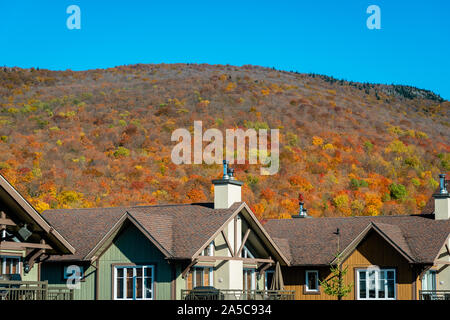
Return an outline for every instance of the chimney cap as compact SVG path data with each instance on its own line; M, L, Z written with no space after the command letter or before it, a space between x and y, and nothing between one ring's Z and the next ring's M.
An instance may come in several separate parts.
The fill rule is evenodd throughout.
M298 197L299 201L299 212L297 215L293 215L290 217L295 218L310 218L307 213L307 209L305 208L304 207L304 198L302 194L300 192Z
M439 192L440 193L432 195L435 197L438 196L448 196L449 194L448 190L447 189L447 183L445 179L446 175L447 174L439 174Z
M215 185L220 185L231 184L241 186L245 183L244 182L234 179L215 179L211 182Z
M239 181L234 178L234 169L228 166L229 165L229 161L227 160L223 160L223 175L222 179L215 179L211 182L215 185L233 184L235 185L242 186L244 182Z

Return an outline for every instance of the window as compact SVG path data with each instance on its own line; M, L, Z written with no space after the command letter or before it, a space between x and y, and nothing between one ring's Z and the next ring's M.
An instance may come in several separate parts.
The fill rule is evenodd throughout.
M253 269L243 269L243 290L255 290L255 283L256 285L255 276L255 270Z
M150 300L154 299L154 266L146 265L141 265L139 266L118 266L114 267L114 300Z
M16 256L0 256L0 275L7 274L21 274L20 270L21 258Z
M422 290L428 290L432 291L436 290L436 271L434 270L428 270L424 275L422 279Z
M357 298L361 300L377 300L396 299L396 273L395 269L362 269L357 271Z
M270 290L274 275L274 270L269 270L265 271L265 290Z
M317 270L309 270L305 272L305 291L308 292L319 292L318 272Z
M202 256L214 256L214 241L213 241L199 254Z
M211 267L194 267L189 273L187 279L187 289L192 289L199 286L213 286L213 268Z

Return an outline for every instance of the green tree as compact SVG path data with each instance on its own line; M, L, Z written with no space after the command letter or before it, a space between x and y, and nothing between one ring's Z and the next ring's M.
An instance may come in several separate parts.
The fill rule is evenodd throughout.
M324 290L325 294L332 296L337 297L338 300L342 300L342 298L348 295L351 291L353 287L353 284L345 284L344 279L348 271L348 266L342 269L341 258L341 252L336 255L336 264L330 264L330 269L332 276L328 279L324 279L323 281L319 280L320 284Z
M324 290L325 294L332 296L337 297L338 300L342 300L342 298L348 295L351 291L353 287L353 283L345 284L344 279L348 271L348 266L342 268L341 253L339 248L340 238L339 228L336 232L338 239L338 245L337 243L338 250L336 255L335 264L330 264L331 278L318 281Z
M392 183L389 187L391 197L397 200L402 199L407 195L407 191L404 185Z

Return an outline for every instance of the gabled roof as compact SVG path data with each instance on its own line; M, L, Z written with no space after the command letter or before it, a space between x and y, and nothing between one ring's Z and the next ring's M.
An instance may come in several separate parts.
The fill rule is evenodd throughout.
M0 206L5 212L9 218L19 225L26 223L29 228L34 232L29 241L37 240L39 239L34 239L39 232L39 237L43 237L52 248L46 253L53 254L70 254L75 252L75 250L71 245L46 219L42 217L22 195L0 174Z
M334 260L337 249L337 236L335 232L339 227L340 235L340 248L343 250L359 243L358 241L364 238L364 232L374 230L380 234L408 260L412 263L422 263L431 264L435 261L440 249L442 248L450 233L450 220L434 220L434 215L428 214L423 215L399 216L354 217L330 218L292 219L269 220L264 226L270 235L285 252L289 252L291 265L328 265Z
M252 226L255 233L267 245L268 251L287 265L288 260L263 228L250 209L244 202L237 202L227 209L214 209L212 203L177 204L169 205L138 206L126 207L48 210L43 213L69 240L76 247L76 253L71 256L52 257L50 261L73 260L78 261L82 260L89 261L98 257L119 232L125 222L131 223L141 231L162 253L167 259L183 259L192 260L206 247L237 214L241 213L244 219Z
M89 260L96 254L93 249L100 246L108 237L108 233L113 233L121 224L126 219L132 222L143 230L154 239L154 243L159 245L160 249L167 258L190 259L199 248L217 231L218 227L225 223L241 205L241 203L235 203L228 209L214 209L212 204L183 204L123 207L75 209L65 209L47 210L42 213L76 248L76 254L66 257L52 257L52 260Z
M364 230L346 247L342 249L341 255L341 259L344 260L350 256L352 252L356 249L359 244L363 241L370 231L374 231L387 241L393 248L409 262L414 262L414 259L412 258L412 254L400 228L396 225L391 225L382 223L378 223L370 222ZM333 264L337 262L337 257L331 263Z

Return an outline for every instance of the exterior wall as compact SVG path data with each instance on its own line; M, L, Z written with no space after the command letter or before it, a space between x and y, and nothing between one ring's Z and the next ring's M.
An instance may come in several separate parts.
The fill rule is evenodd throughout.
M360 268L366 268L376 266L380 268L392 268L396 269L396 291L398 300L409 300L413 299L414 291L413 281L417 279L417 274L406 260L380 236L373 231L368 234L366 238L356 249L343 263L343 268L348 267L348 271L344 278L345 284L353 284L352 291L342 300L351 300L356 299L356 270ZM282 268L283 277L286 290L295 290L295 300L335 300L336 298L325 294L320 286L319 294L313 294L304 292L305 286L305 270L319 270L319 280L328 279L331 275L329 266L313 267L286 267Z
M242 261L217 261L214 265L214 277L213 275L214 286L219 289L236 289L241 290L243 285L243 265ZM216 256L231 256L226 243L221 233L214 240L215 247L214 254ZM224 233L226 234L232 248L234 248L234 219L224 228ZM239 216L237 220L237 235L236 247L239 248L242 242L242 220Z
M200 263L196 266L213 266L213 286L218 289L228 289L243 290L243 269L245 268L256 269L256 265L246 265L241 261L217 261L212 264ZM220 232L219 234L214 240L214 256L231 256L224 238ZM253 251L256 257L263 257L267 255L266 249L263 243L260 243L252 231L247 241L247 244L251 243ZM236 248L239 249L242 243L243 236L249 227L244 218L240 214L237 217L237 227ZM234 249L234 219L224 228L224 233L226 234L232 248ZM178 275L176 283L177 300L180 296L181 289L187 289L187 281L181 277L177 270L177 275ZM256 278L255 288L258 290L263 290L265 281L263 274L262 276Z
M450 290L450 264L444 265L440 264L432 268L436 271L436 290ZM445 244L442 249L440 251L438 256L438 260L450 262L450 256L446 249ZM446 243L448 247L449 249L450 247L450 238L449 238Z
M228 261L225 263L227 266L227 271L229 275L228 289L232 289L241 290L243 289L243 261ZM235 221L231 220L226 229L225 233L226 233L232 248L239 248L242 242L241 219L239 218ZM236 224L237 237L234 236L234 229L235 229L234 225L236 221ZM236 245L235 242L235 237L236 239Z
M21 265L22 269L21 271L22 273L22 280L25 281L39 281L39 264L36 264L36 262L28 273L25 273L23 270L23 264Z
M214 184L214 205L215 209L226 209L230 207L233 203L241 201L241 186L230 183L226 183L222 184Z
M438 220L446 220L450 219L450 198L447 194L447 196L439 197L435 197L434 202L435 200L435 219Z
M100 258L99 263L99 299L106 300L112 299L112 272L114 265L121 264L121 265L146 264L155 266L154 274L155 278L154 283L155 287L155 291L154 295L156 300L167 300L171 299L171 290L172 268L164 258L163 254L134 226L130 226L120 235L104 253Z
M47 280L49 284L49 287L65 287L68 279L64 279L64 274L63 274L65 266L74 265L83 266L85 278L80 283L79 289L74 289L74 300L95 300L95 272L96 270L94 266L92 266L75 262L68 262L64 263L56 262L48 262L46 263L42 263L41 268L41 280Z
M137 265L141 264L154 265L154 291L154 297L158 300L167 300L171 299L172 266L165 260L163 254L135 227L130 225L126 228L120 234L100 257L98 270L99 278L98 298L101 300L110 300L113 296L113 269L114 265ZM80 283L80 289L74 289L75 299L86 300L93 300L96 296L96 269L93 265L84 270L86 279ZM58 286L63 286L67 283L63 278L63 267L74 263L59 263L50 262L42 264L41 274L42 280L49 280L49 285Z
M175 289L175 299L177 300L181 300L181 290L185 290L186 288L186 283L185 279L182 278L182 268L180 265L176 265L176 270Z

